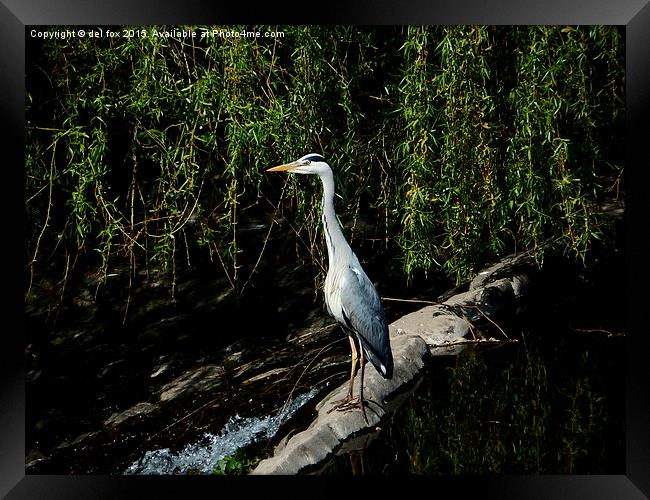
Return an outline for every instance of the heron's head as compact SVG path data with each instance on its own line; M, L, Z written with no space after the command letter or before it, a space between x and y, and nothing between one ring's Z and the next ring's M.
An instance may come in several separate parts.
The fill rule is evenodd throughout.
M308 174L316 174L320 176L325 173L332 170L321 155L313 153L310 153L293 162L274 167L267 170L268 172L277 171L286 171L291 173Z

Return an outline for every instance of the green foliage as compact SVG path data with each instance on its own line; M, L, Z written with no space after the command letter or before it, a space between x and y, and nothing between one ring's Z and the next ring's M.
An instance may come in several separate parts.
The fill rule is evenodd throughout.
M551 32L537 27L522 34L523 44L517 52L517 73L522 76L510 93L514 114L514 134L510 137L508 148L509 175L506 180L518 226L517 233L523 235L523 246L538 248L542 240L557 236L568 251L583 258L598 222L598 214L592 205L595 199L588 193L598 188L594 165L599 159L598 145L592 140L596 126L593 108L594 91L589 87L588 48L585 44L587 32L570 28Z
M474 276L474 266L482 261L486 254L498 255L504 248L495 225L494 216L495 209L501 202L502 194L497 186L499 172L496 156L495 132L500 126L495 110L492 68L495 62L492 56L493 44L489 30L484 27L447 28L439 45L442 71L437 74L435 80L441 105L440 192L443 196L441 200L440 219L444 221L444 237L442 247L451 249L444 265L460 279Z
M401 173L396 188L399 194L395 198L400 203L395 209L396 214L401 217L402 232L398 236L398 243L402 250L405 272L410 275L418 268L428 269L437 264L435 243L431 236L436 228L439 214L432 210L438 200L436 198L440 177L436 175L436 162L432 161L439 147L435 135L435 127L439 110L435 102L435 87L432 86L431 76L430 45L432 36L428 27L408 27L406 35L406 40L401 48L405 61L403 71L404 75L399 87L399 111L404 124L404 133L397 147L397 158Z
M234 287L248 272L264 247L263 241L244 252L240 227L252 216L267 218L275 211L292 223L299 256L322 271L325 257L319 232L320 187L316 179L268 177L262 169L312 151L325 154L343 187L337 206L350 237L383 239L386 256L399 263L406 279L441 267L459 282L471 278L481 264L505 252L533 248L542 260L544 242L551 240L576 257L584 258L593 238L602 236L604 228L597 209L614 173L620 180L623 107L623 37L617 27L311 27L259 26L257 31L283 31L284 37L191 38L151 36L155 27L133 28L146 36L111 38L73 38L32 42L27 78L26 191L28 223L27 248L31 279L52 263L63 284L81 256L96 263L104 280L112 267L127 262L130 267L154 265L173 274L200 254L218 262ZM362 213L378 222L374 234L358 234L356 222Z
M227 456L219 460L213 472L214 475L244 475L249 473L259 463L260 459L258 458L247 458L243 452L239 451L233 455Z

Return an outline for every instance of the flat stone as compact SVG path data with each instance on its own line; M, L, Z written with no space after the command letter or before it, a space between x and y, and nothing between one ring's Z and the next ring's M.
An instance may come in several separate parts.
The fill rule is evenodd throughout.
M425 359L429 354L428 346L420 336L411 334L405 335L397 333L397 329L393 324L389 326L394 362L393 379L385 380L371 367L367 367L365 374L364 397L368 404L366 410L367 424L361 411L330 411L337 401L345 397L347 393L347 382L332 391L317 405L318 416L306 430L292 436L274 456L260 462L252 474L296 474L324 460L344 441L351 436L367 428L376 426L384 416L392 407L386 400L406 384L415 378L425 365ZM355 380L356 388L360 382L359 372Z
M72 440L67 440L57 446L57 450L63 450L69 448L79 449L84 447L86 443L94 438L99 435L99 431L92 431L81 434Z
M110 427L116 427L134 418L140 418L143 416L151 413L158 409L158 405L146 402L141 402L122 412L118 412L113 414L104 421L104 425Z
M161 388L160 399L163 403L198 392L212 391L222 383L224 371L222 367L217 365L206 365L187 371Z
M439 308L439 306L427 306L427 307L404 316L393 323L391 327L397 329L399 333L406 332L412 335L416 335L424 340L429 347L440 347L463 338L469 333L470 323L466 320ZM394 341L391 338L391 346Z
M538 266L534 259L533 253L529 251L511 255L504 258L497 263L479 272L477 276L470 282L469 291L485 287L490 282L503 278L511 279L516 276L521 275L527 276L538 269Z

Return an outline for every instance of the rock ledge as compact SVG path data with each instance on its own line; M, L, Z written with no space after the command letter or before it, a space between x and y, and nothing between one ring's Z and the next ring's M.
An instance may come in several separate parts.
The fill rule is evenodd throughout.
M277 447L273 456L260 462L251 474L296 474L318 467L350 438L360 433L374 428L386 414L395 409L403 398L397 396L424 369L427 357L434 355L457 355L467 343L484 340L474 332L473 323L497 318L506 314L515 314L521 309L532 282L531 277L538 269L532 257L528 253L510 256L479 273L470 285L468 291L453 296L439 305L431 305L403 317L389 325L389 329L394 361L394 372L391 380L385 380L369 365L365 372L364 396L368 403L366 410L367 424L361 411L329 412L335 401L344 397L347 391L347 381L329 393L317 406L318 416L307 429L292 436ZM354 388L358 388L360 377L358 373Z

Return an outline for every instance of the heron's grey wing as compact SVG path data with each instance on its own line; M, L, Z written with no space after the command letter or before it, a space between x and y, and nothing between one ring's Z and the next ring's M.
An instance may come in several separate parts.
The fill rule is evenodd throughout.
M341 304L343 313L347 326L356 332L360 338L367 356L378 371L386 378L392 377L393 363L385 314L376 289L355 258L343 271L341 291Z

